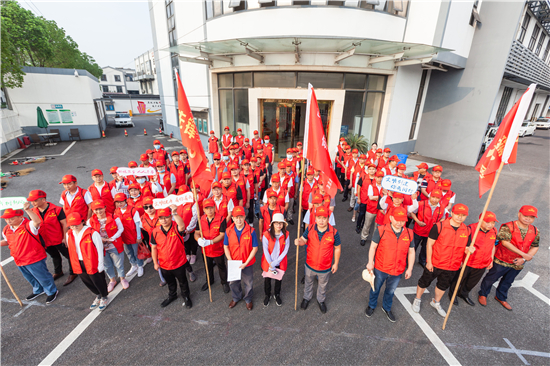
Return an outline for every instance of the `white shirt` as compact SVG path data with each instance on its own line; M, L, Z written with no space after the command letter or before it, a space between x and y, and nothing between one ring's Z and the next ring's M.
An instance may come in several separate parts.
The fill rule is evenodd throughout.
M383 196L380 200L380 206L384 212L387 212L387 209L389 204L393 204L392 199L387 196ZM407 212L410 213L414 212L419 209L418 208L418 201L413 199L413 203L411 205L407 206Z
M372 185L369 185L367 194L369 195L367 196L374 196L374 193ZM379 190L379 195L382 193L380 192L382 188L382 186L377 184L378 185L376 185Z
M264 192L263 203L266 204L267 204L267 198L268 200L267 193L267 189L265 193ZM285 197L285 203L289 202L289 197L288 192ZM277 190L276 190L271 187L272 190L278 194L281 189L281 187ZM291 185L288 186L291 187Z
M233 200L229 199L227 203L227 209L228 213L231 213L234 207L234 205ZM223 195L221 195L219 200L217 200L213 195L212 198L216 204L216 208L219 209L219 206L223 200Z
M116 248L112 242L117 239L119 238L124 230L124 227L119 217L115 218L115 222L117 226L117 231L113 236L109 237L108 237L111 241L111 242L105 243L103 244L105 248L103 249L108 250ZM107 217L104 219L98 219L101 225L101 230L104 230L105 225L107 218ZM91 227L90 223L90 219L88 219L86 225ZM101 237L101 233L100 231L100 235Z
M307 224L308 226L310 223L310 210L308 210L305 215L304 218L303 222ZM335 222L334 215L332 212L329 218L329 223L331 226L335 226Z
M95 230L92 235L92 239L98 253L98 265L97 272L103 272L104 268L104 257L103 250L104 252L103 243L100 234ZM71 229L73 233L75 240L75 246L78 258L81 262L83 259L80 247L80 242L84 233L90 226L84 225L81 231L78 233ZM66 239L68 243L68 238L69 232L67 232L67 237Z
M79 191L80 189L78 186L74 194L72 194L67 190L65 193L69 206L71 206L72 202ZM84 197L85 202L88 206L93 201L92 197L89 191L86 191ZM65 203L62 197L59 202L63 207Z
M98 186L95 182L94 185L100 194L101 196L101 192L106 183L104 180L103 184ZM113 198L114 198L116 194L114 190L111 190L111 194Z

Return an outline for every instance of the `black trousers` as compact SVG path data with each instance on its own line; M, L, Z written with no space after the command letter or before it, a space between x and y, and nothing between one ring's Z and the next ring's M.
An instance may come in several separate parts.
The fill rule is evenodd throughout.
M142 240L144 244L148 247L149 250L151 250L150 244L150 240L149 233L145 230L141 229L142 236Z
M194 233L190 233L189 235L189 239L185 241L184 245L186 254L189 255L196 255L197 253L198 244L194 237Z
M264 288L266 297L271 295L271 283L272 279L275 283L274 288L274 295L280 295L281 289L282 280L277 280L269 278L265 278L264 281Z
M227 269L225 261L225 256L223 253L221 256L215 257L210 257L206 256L209 277L210 279L210 284L214 284L214 262L218 268L220 280L222 285L227 284Z
M425 267L426 263L426 259L427 253L426 249L428 237L426 237L420 236L415 233L414 234L415 248L415 252L418 252L418 247L420 246L421 247L420 252L418 259L418 263Z
M350 191L349 184L350 184L350 180L344 179L344 195L343 199L347 199ZM344 177L345 179L345 175L344 173Z
M356 223L356 228L360 230L363 228L365 220L366 213L366 209L367 205L362 203L360 203L359 208L359 214Z
M485 268L479 269L466 266L457 295L468 296L469 292L474 288L481 279L485 272ZM451 284L449 295L451 297L454 292L455 288L457 284L460 271L457 272Z
M68 249L63 243L51 246L47 246L45 250L51 257L53 262L54 268L54 274L63 274L62 264L62 260L61 255L66 258L69 262L69 275L73 275L74 273L70 264L70 260L69 256Z
M107 284L105 278L105 271L99 272L92 274L87 274L85 266L82 260L80 264L82 272L79 276L86 287L96 295L98 295L104 298L108 296Z
M178 268L170 270L165 269L161 268L161 272L167 283L169 291L169 298L177 298L177 283L179 283L183 297L189 297L189 287L186 275L186 271L190 272L192 271L189 262L186 263Z
M248 208L247 217L246 217L248 222L251 224L253 223L254 219L254 209L255 201L254 199L250 199L249 201L250 203L250 207Z

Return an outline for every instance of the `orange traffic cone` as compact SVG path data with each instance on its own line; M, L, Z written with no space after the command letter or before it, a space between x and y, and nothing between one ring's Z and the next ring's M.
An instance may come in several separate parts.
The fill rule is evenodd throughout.
M144 135L147 136L147 132L145 128L144 129Z
M126 128L124 131L125 137L128 137L128 134Z
M102 131L102 138L103 138L107 137L105 135L105 133L106 132Z

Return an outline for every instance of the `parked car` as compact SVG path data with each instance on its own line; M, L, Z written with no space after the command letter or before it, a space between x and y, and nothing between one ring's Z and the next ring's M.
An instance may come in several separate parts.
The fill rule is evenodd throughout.
M484 152L491 143L493 140L497 132L498 128L499 127L489 127L486 133L483 144L482 148L482 152Z
M134 124L131 117L128 112L116 112L115 117L115 127L123 126L127 126L134 127Z
M535 121L536 127L538 129L546 129L546 130L550 129L550 118L541 118L543 117L539 118Z
M519 132L519 137L523 137L529 135L533 136L536 128L536 127L534 122L526 121L524 121L521 126Z

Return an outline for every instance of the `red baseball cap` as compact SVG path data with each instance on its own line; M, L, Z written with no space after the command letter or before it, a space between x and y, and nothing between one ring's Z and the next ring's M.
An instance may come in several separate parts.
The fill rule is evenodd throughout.
M100 208L105 208L106 206L103 200L99 199L94 201L90 204L91 208L93 210Z
M160 141L158 140L154 140L153 144L159 144L160 146Z
M379 147L376 151L376 153L383 153L383 150L380 148ZM390 151L391 153L391 150Z
M438 171L442 172L443 170L443 168L439 165L437 165L433 167L432 170L433 171Z
M376 165L372 164L374 163L369 163L367 166L367 168L372 168L370 167L375 168L376 168Z
M306 175L314 175L314 171L312 167L309 167L306 172Z
M271 180L272 184L274 182L279 182L280 184L280 178L279 174L276 174L272 176Z
M126 201L127 199L126 195L123 193L117 193L114 198L114 202L117 202Z
M406 170L407 168L405 164L401 163L402 164L398 164L397 169L400 170Z
M445 179L441 181L441 187L447 189L447 190L451 188L452 182L451 184L451 180L447 179Z
M47 196L45 192L41 190L32 190L29 194L27 201L35 201L40 198L46 198L46 196Z
M383 172L379 170L375 173L375 177L383 177L385 176Z
M392 215L396 221L407 221L407 210L403 207L398 207L394 209L393 208Z
M235 143L231 144L229 148L230 150L235 149L237 149L239 145Z
M215 160L220 160L221 158L221 157L220 153L214 153L213 158Z
M390 157L388 161L394 161L398 162L401 160L395 155L394 155Z
M71 182L77 182L77 180L75 176L71 175L64 175L60 183L58 184L67 184Z
M212 207L216 208L216 207L215 203L213 199L205 199L203 202L203 208Z
M226 126L225 125L224 130L229 130L229 128L230 127Z
M358 153L359 152L358 149L354 149L353 148L352 153Z
M152 154L153 152L153 150L149 149L147 151L146 149L146 154Z
M416 166L419 169L427 169L429 168L427 164L426 163L422 163Z
M212 130L211 129L210 134L214 134L216 133Z
M242 165L246 165L250 164L250 161L248 159L244 159L241 163Z
M499 222L496 217L496 216L493 212L489 211L486 211L486 213L484 217L483 221L488 222ZM479 217L480 219L481 217L481 213Z
M183 149L179 151L179 154L188 154L187 151L188 150Z
M171 156L179 155L180 153L177 151L173 151L171 154Z
M145 196L143 200L143 204L150 204L152 205L153 203L153 199L155 199L151 196Z
M391 152L391 149L390 148L386 148L382 151L385 152Z
M98 169L94 169L93 171L92 169L91 175L92 177L96 175L100 175L103 176L103 172L102 171Z
M245 211L243 207L241 206L237 206L233 209L232 214L233 217L241 216L245 216Z
M312 198L312 203L322 203L323 201L323 196L319 194L315 194Z
M140 161L148 161L149 159L147 155L148 154L141 154L140 159Z
M189 192L189 187L186 185L185 184L181 185L178 189L178 195L182 195L188 192Z
M404 195L400 192L393 192L392 198L393 196L394 200L395 198L399 199L403 199L404 197Z
M253 132L254 135L258 134L258 132L259 131L255 130Z
M346 141L344 137L341 137L339 141L341 142L345 142Z
M242 132L242 130L243 129L239 128L237 130L238 133L239 131Z
M157 210L157 216L160 217L171 217L172 215L172 210L168 207L166 208L164 208Z
M359 159L366 159L367 158L365 154L361 154L359 157Z
M533 206L527 205L525 205L521 207L519 211L521 213L525 216L533 216L537 218L538 210Z
M230 179L231 177L231 173L229 172L223 172L222 175L222 179Z
M162 160L158 160L160 161L157 161L155 165L156 167L160 167L165 166L165 162Z
M138 166L137 162L133 161L130 161L128 164L128 166L129 168L136 167Z
M133 183L131 184L130 184L128 188L129 190L132 189L136 189L141 190L140 185L137 183Z
M267 196L268 198L272 197L276 197L278 196L276 192L273 190L271 189L267 191Z
M83 220L80 214L76 212L72 212L74 213L69 214L67 218L67 223L69 226L73 226L81 224Z
M266 135L265 137L264 135L264 140L268 140L269 142L269 138L270 139L268 135Z
M281 161L282 162L279 162L277 166L278 166L279 169L284 169L286 167L285 163Z
M238 165L233 163L234 164L230 164L228 168L230 169L228 170L235 170L239 169L239 166Z
M325 217L329 217L330 215L330 211L323 206L321 206L317 208L315 214L316 216Z
M24 211L20 209L15 210L11 208L9 208L5 210L2 216L0 216L0 217L5 219L10 218L12 218L18 216L22 216L24 213Z
M222 156L229 156L230 155L228 150L224 150L222 154L224 155Z
M292 162L288 161L286 163L286 167L292 167L293 166Z
M253 157L249 160L252 162L256 162L259 160L255 157Z
M454 205L452 209L452 212L458 214L463 214L468 215L468 207L465 205L460 203L455 205Z
M249 142L249 138L245 138L244 141L245 142Z
M443 195L441 190L436 189L434 190L430 193L430 197L441 198Z
M117 171L118 167L114 166L110 168L110 172L111 174L115 174Z
M220 188L221 188L221 184L218 182L213 182L211 186L211 189Z

